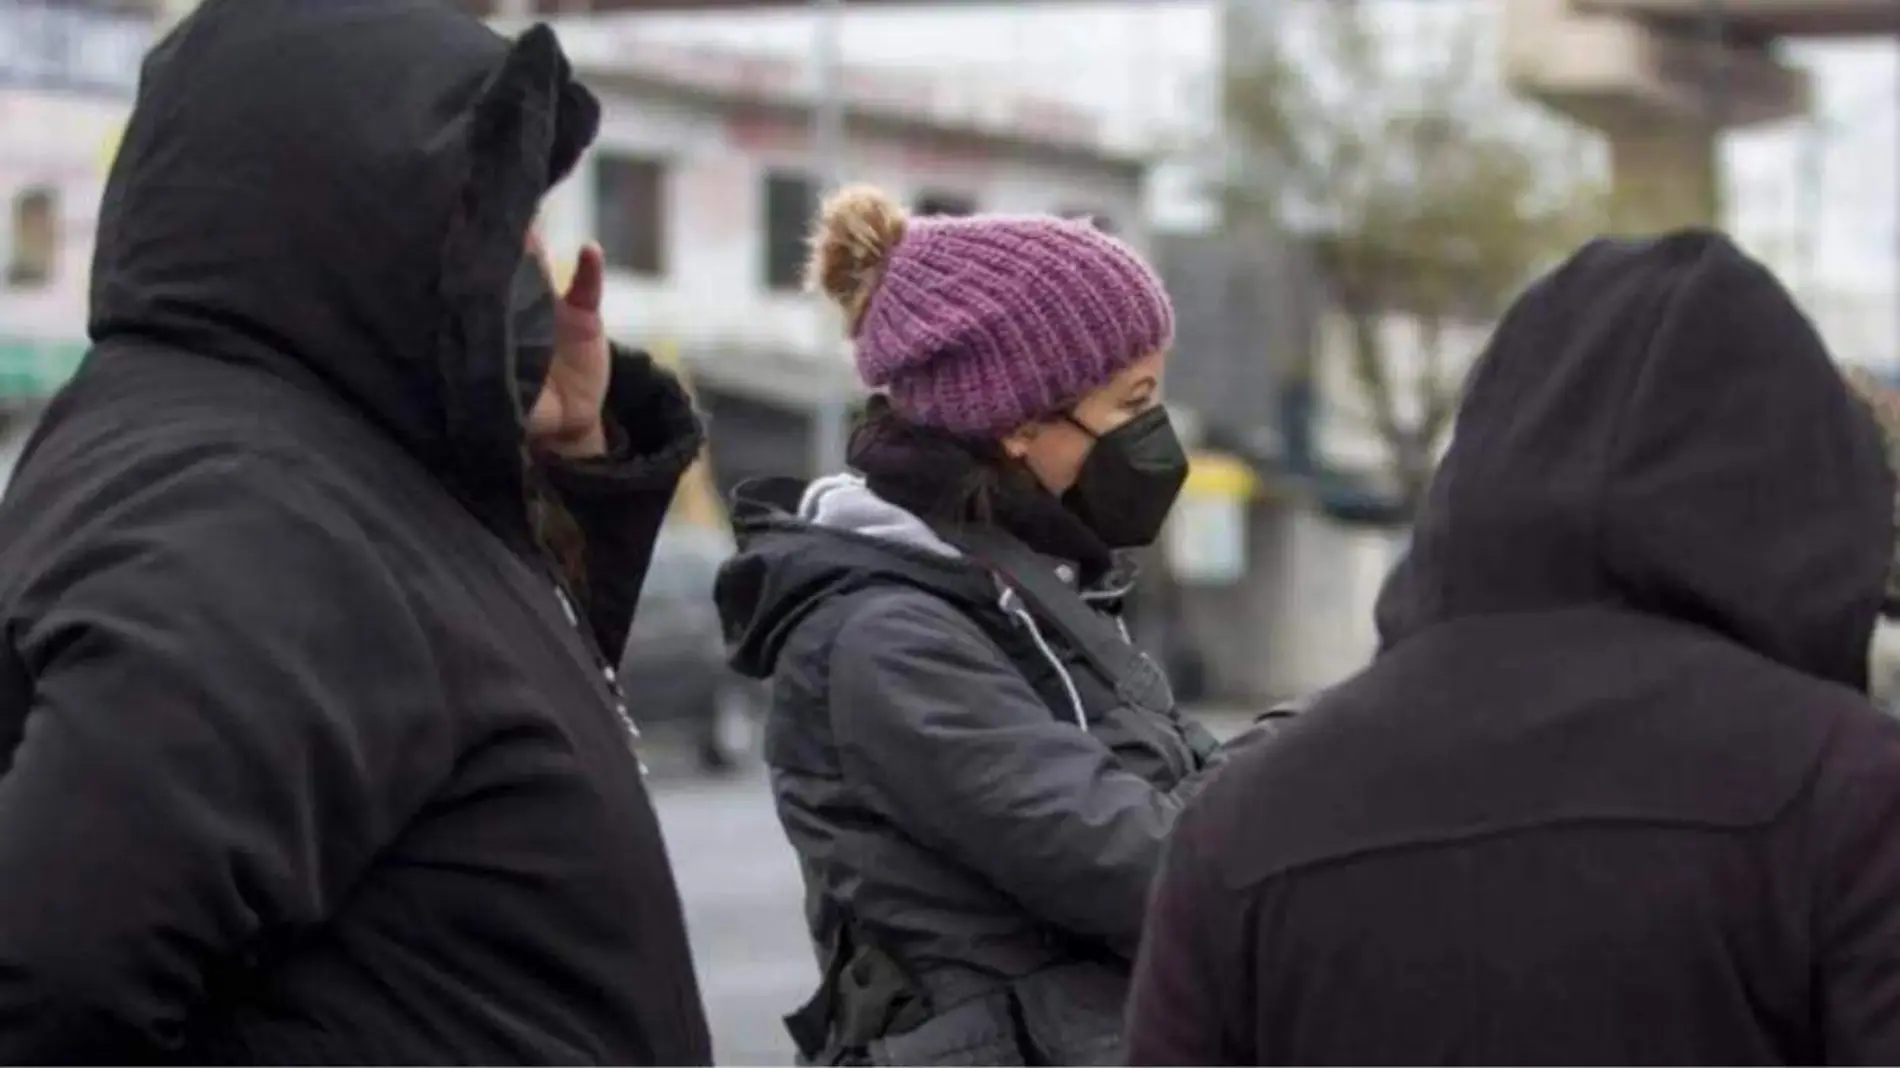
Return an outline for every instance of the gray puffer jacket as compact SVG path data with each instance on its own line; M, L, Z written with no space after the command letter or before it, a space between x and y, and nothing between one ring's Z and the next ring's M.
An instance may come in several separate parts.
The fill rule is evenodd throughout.
M1171 709L1134 709L991 573L959 552L918 518L882 500L851 475L811 485L767 484L742 491L735 521L742 549L721 575L717 594L738 669L773 681L766 747L778 813L804 869L811 929L827 979L813 1002L787 1020L808 1062L904 1064L1104 1064L1121 1060L1122 1002L1152 880L1177 814L1222 755L1206 730ZM1118 613L1122 590L1076 591L1103 613ZM1065 564L1027 556L1067 577Z

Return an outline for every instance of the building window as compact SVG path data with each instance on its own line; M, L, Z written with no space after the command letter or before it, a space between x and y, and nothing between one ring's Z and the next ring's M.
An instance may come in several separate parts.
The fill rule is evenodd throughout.
M1079 219L1090 222L1100 231L1112 235L1118 233L1118 228L1111 217L1104 213L1089 209L1070 208L1057 210L1056 214L1062 218Z
M973 198L955 194L936 192L926 192L919 195L915 204L915 213L922 216L968 216L976 213L977 205Z
M808 255L807 232L813 221L817 205L817 190L812 180L801 174L786 172L771 172L766 175L764 186L765 253L764 269L767 288L774 291L796 290L801 286L804 267Z
M58 250L58 199L56 191L46 186L33 186L19 192L12 199L10 213L11 247L6 275L7 285L19 288L32 288L47 285L54 275Z
M602 155L595 163L596 230L608 268L646 277L660 277L666 273L667 169L662 161L637 157Z

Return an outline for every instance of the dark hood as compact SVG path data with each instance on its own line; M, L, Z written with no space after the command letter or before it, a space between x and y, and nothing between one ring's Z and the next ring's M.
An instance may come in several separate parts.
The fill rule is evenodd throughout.
M91 334L102 349L122 340L161 344L229 361L255 364L333 392L405 444L482 511L491 504L509 524L523 522L523 431L506 312L524 237L543 194L573 166L596 132L599 106L576 82L550 30L536 26L514 43L436 0L208 0L153 49L143 68L138 100L113 167L101 210L92 282Z
M1848 390L1816 332L1771 275L1717 234L1689 232L1643 242L1596 241L1527 292L1507 314L1472 373L1453 443L1421 510L1409 553L1382 590L1377 619L1387 648L1435 624L1467 616L1611 604L1710 628L1797 670L1860 687L1893 547L1894 487L1874 420Z
M715 598L734 669L752 678L769 677L787 639L801 622L828 600L874 586L904 585L928 591L957 605L973 607L995 603L997 590L987 574L933 534L921 520L872 493L861 480L847 474L807 485L792 479L760 480L740 487L733 501L733 524L739 552L722 567L715 586Z

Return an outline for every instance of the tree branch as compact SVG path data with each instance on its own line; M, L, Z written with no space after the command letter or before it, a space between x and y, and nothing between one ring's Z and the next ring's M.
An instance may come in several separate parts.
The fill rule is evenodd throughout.
M1333 0L1289 3L1283 31L1232 67L1223 86L1222 103L1229 136L1247 164L1224 192L1232 220L1257 219L1310 240L1325 280L1347 321L1353 378L1365 392L1372 422L1387 445L1396 482L1416 502L1458 405L1464 367L1447 365L1446 327L1495 315L1534 276L1603 224L1607 199L1576 163L1575 136L1513 104L1488 73L1481 27L1465 12L1443 42L1393 44L1358 4ZM1418 328L1417 374L1398 374L1383 326L1389 319L1409 320Z

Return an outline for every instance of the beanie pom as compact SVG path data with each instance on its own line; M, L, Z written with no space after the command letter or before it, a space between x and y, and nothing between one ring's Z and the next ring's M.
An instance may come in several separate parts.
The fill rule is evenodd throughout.
M910 217L897 201L874 186L859 185L842 188L825 200L811 238L812 254L806 270L806 288L822 292L844 311L848 336L856 336L870 300L882 278L884 266L892 250L904 239Z

